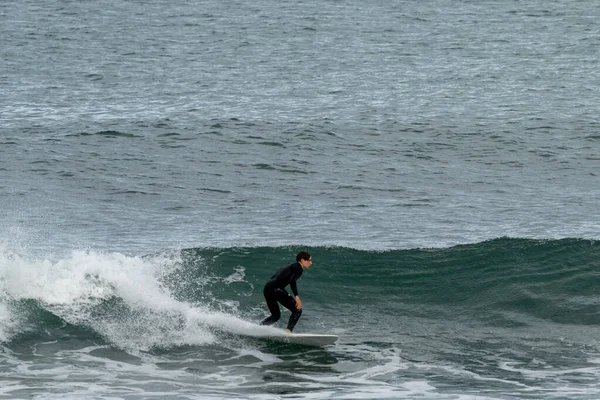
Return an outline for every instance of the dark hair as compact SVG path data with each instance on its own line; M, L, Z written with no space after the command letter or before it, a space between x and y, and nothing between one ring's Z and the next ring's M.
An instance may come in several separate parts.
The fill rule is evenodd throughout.
M296 257L296 261L299 262L301 261L299 260L308 260L312 257L311 256L308 252L304 251L300 251L297 255Z

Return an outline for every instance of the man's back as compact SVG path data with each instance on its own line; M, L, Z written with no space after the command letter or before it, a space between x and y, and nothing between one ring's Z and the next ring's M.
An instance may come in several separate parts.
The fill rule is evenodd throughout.
M303 270L299 263L294 263L281 268L272 276L267 284L272 287L275 287L283 289L289 284L296 281L302 274Z

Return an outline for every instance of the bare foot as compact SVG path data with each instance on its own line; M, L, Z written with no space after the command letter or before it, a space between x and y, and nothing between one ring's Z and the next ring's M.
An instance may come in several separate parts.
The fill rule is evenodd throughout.
M286 329L285 332L290 334L293 332L288 329Z

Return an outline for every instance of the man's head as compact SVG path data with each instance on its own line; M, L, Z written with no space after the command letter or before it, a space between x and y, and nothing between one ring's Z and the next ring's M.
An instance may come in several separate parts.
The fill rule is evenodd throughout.
M300 264L303 269L306 269L310 267L312 263L312 259L311 255L307 252L306 251L302 251L298 253L296 257L296 261Z

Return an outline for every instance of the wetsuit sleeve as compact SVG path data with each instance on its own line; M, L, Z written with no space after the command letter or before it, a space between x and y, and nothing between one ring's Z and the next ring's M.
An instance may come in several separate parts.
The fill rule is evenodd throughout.
M298 294L296 282L296 277L294 276L292 280L290 282L290 287L295 296L298 296Z

